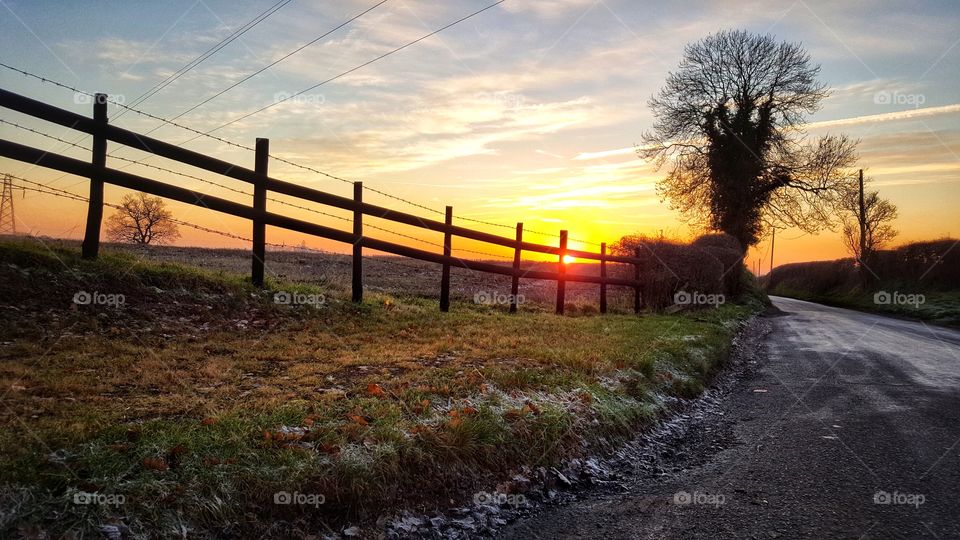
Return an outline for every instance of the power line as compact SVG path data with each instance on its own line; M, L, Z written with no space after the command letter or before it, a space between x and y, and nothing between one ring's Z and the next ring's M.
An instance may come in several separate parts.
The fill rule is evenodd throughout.
M507 0L499 0L489 5L405 44L395 48L370 60L291 95L285 97L259 109L243 115L207 132L212 133L261 112L333 81L394 54L433 36L486 11L506 1Z
M131 159L119 156L111 156L115 159L142 166L212 185L246 197L253 197L252 193L194 175L177 171L156 165L135 161ZM0 118L0 123L24 130L71 146L92 153L92 149L83 145L68 141L62 138ZM272 197L268 197L268 201L335 219L352 223L352 219ZM443 248L443 244L438 243L371 224L364 224L365 227L437 247ZM505 256L483 251L472 250L464 248L453 248L458 251L497 258L506 258Z
M210 57L217 53L227 45L254 27L293 0L281 0L240 27L231 34L203 53L186 64L162 81L152 87L133 100L130 106L137 106L141 104ZM125 108L117 114L114 120L118 119L130 110ZM84 138L79 137L74 142L78 142ZM149 132L155 131L160 125Z
M389 0L382 0L351 18L341 23L332 29L261 68L249 74L240 80L173 117L172 120L176 120L183 116L204 105L260 74L317 42L372 11Z
M49 187L43 184L15 176L9 175L12 179L29 183L36 187L20 185L12 187L18 189L70 199L81 202L89 202L88 198L67 191ZM250 238L235 234L206 227L177 219L171 218L170 221L178 225L229 238L247 242L253 242ZM415 271L422 271L422 268L391 260L394 257L375 257L364 255L363 259L368 261L382 263L405 268ZM346 256L346 254L340 254L322 249L304 246L290 246L283 244L265 242L265 245L280 248L294 248L334 256ZM118 210L123 210L122 206L110 203L104 201L104 206Z
M265 20L278 10L289 4L293 0L281 0L259 14L253 19L243 25L228 36L196 58L192 60L162 81L136 98L130 106L138 106L193 69L250 30Z
M204 132L147 112L107 99L112 104L140 115L166 123L195 134L195 136L178 144L178 147L202 136L224 144L251 152L256 151L252 147L225 139L211 134L212 132ZM0 66L7 69L49 84L77 93L93 97L94 93L88 92L49 78L41 76L13 66L0 62ZM364 189L409 205L442 215L444 212L426 206L370 187L365 186ZM338 176L276 156L269 156L278 161L343 182L352 184L353 182ZM471 218L455 216L455 219L496 227L513 229L514 226ZM560 235L525 228L525 233L538 235L553 238ZM571 238L570 241L591 245L600 245L599 243ZM135 164L144 164L142 159L137 161L125 160ZM497 4L492 4L483 9L488 9ZM506 0L500 0L499 4ZM111 154L110 157L118 157Z

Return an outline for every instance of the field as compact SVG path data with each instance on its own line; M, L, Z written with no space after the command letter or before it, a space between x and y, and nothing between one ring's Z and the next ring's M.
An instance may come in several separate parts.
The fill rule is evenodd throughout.
M266 278L278 283L318 286L337 296L350 296L352 256L292 249L267 251ZM437 299L440 291L441 267L436 264L393 256L373 255L364 257L364 286L367 291ZM249 275L251 262L249 250L161 246L144 249L122 244L107 244L109 250L130 255L145 262L180 264L233 275ZM494 299L503 299L510 293L511 281L509 277L470 271L454 267L451 271L451 299L473 303L478 294ZM521 280L519 290L524 310L553 310L555 305L556 283L547 281ZM567 282L566 293L568 307L574 311L597 312L599 300L599 285ZM611 286L608 293L610 311L633 312L633 290ZM595 264L572 263L567 272L598 275L599 267ZM556 263L524 261L521 267L532 270L556 271ZM54 245L79 249L79 242L53 241ZM610 272L625 271L622 265L610 264ZM494 260L489 262L510 265L512 261Z
M394 261L369 261L366 298L360 306L347 301L347 257L288 252L269 254L269 290L252 289L244 275L250 260L240 251L167 248L144 253L110 248L96 261L81 261L74 243L7 240L0 244L2 331L0 378L4 431L0 438L1 536L104 532L129 534L291 537L305 530L336 531L360 523L362 534L376 536L376 519L406 509L425 511L468 501L480 488L508 493L523 489L510 478L545 476L548 467L574 457L607 452L655 422L678 401L697 396L723 362L732 337L741 322L761 307L758 301L689 313L591 316L597 286L571 286L572 317L553 316L551 290L529 282L520 291L529 298L520 315L509 315L504 306L474 303L478 292L509 293L509 283L455 271L452 312L440 314L435 298L440 271ZM273 301L278 290L314 300L310 305L282 305ZM301 495L292 505L277 499L285 492Z

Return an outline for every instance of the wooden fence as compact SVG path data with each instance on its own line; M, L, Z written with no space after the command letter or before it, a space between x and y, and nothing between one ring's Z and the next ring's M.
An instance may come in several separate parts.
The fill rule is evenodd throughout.
M107 95L96 94L93 104L93 117L89 118L0 88L0 106L93 136L92 159L88 162L0 139L0 156L18 160L90 179L90 196L82 253L85 258L97 258L104 203L103 196L105 183L143 192L251 220L252 224L252 282L263 287L267 225L346 243L352 244L352 299L356 302L363 300L362 253L365 248L442 265L440 309L448 312L450 303L450 268L455 267L512 277L510 312L516 312L520 278L557 281L556 313L564 312L566 281L599 284L600 312L607 313L607 286L629 287L634 290L634 311L641 310L640 258L610 255L603 243L599 253L567 248L568 231L561 231L559 246L550 246L523 241L523 223L517 223L515 239L454 225L452 207L447 206L443 222L364 202L362 182L355 182L353 198L339 196L273 178L268 175L269 140L256 139L254 168L250 169L108 124ZM254 185L253 200L250 206L107 167L107 140ZM353 229L349 232L266 211L267 192L273 192L353 212ZM435 253L363 235L363 216L371 216L444 234L443 253ZM451 255L453 236L514 249L512 266L462 259ZM556 272L521 269L521 258L524 251L558 256ZM600 275L567 274L564 256L600 261ZM634 280L609 277L607 263L631 264L635 267Z

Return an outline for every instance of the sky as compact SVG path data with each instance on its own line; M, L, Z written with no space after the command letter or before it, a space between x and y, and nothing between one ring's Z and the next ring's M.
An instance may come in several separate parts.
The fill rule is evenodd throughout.
M351 197L351 180L438 211L453 205L454 216L500 224L457 223L512 237L515 222L524 221L529 240L554 245L558 230L569 229L573 247L588 249L633 233L689 238L696 235L657 193L655 184L665 174L633 151L654 121L647 102L681 60L684 46L722 29L744 29L804 44L832 93L809 119L808 137L844 133L859 140L860 162L873 188L898 206L899 242L960 235L960 6L956 1L888 2L726 1L510 0L401 51L214 132L222 138L252 147L256 137L270 138L271 154L337 176L341 181L273 160L270 176ZM100 91L128 104L273 4L277 0L173 0L164 2L0 0L0 61L83 91ZM488 5L492 1L456 0L441 2L388 0L353 22L176 121L205 132L349 70ZM378 3L373 0L318 2L293 0L136 108L167 119L178 114ZM19 231L79 239L85 218L85 204L29 192L15 197ZM786 229L777 234L775 264L845 256L838 233L826 230L814 236ZM84 95L0 68L0 86L88 116L92 107ZM166 125L149 135L252 168L254 153L203 137ZM170 203L177 219L248 238L250 222L178 203ZM0 170L80 194L87 191L87 180L0 158ZM249 197L195 180L110 158L107 165L244 203ZM85 160L89 152L0 123L1 137ZM440 237L376 220L372 236L429 249ZM89 137L3 109L0 118L90 147ZM349 231L348 213L317 207L337 219L271 202L268 209ZM245 247L244 241L183 227L179 244ZM345 251L347 246L270 228L267 241ZM161 122L110 105L111 123L143 133ZM248 190L244 184L152 157L145 162ZM437 219L438 214L368 191L365 200ZM749 254L750 267L770 265L768 237ZM145 153L111 144L116 156L139 161ZM457 241L454 246L503 256L503 250ZM106 201L118 202L125 190L107 186Z

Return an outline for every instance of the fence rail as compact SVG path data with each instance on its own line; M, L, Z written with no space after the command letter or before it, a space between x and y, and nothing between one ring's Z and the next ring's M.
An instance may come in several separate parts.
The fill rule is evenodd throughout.
M270 177L268 173L269 143L267 139L256 139L253 170L109 124L106 94L95 95L92 119L0 88L0 106L93 136L92 156L89 162L0 139L0 156L25 162L90 179L90 196L82 255L88 258L97 257L104 202L103 189L105 183L143 192L251 220L252 224L252 282L259 287L263 285L267 225L350 244L353 248L352 300L362 301L362 249L366 248L442 265L440 305L442 311L449 310L450 267L454 267L512 277L511 291L516 298L520 278L557 281L556 313L563 314L565 282L599 283L600 312L607 312L607 285L628 287L634 290L634 308L637 313L641 307L640 265L645 262L635 253L633 257L610 255L604 243L599 253L567 248L567 231L561 231L559 246L551 246L523 241L523 223L518 223L515 239L453 225L453 209L448 205L443 222L364 202L362 182L355 182L353 198L343 197ZM255 188L250 206L107 167L106 162L108 140L250 184ZM349 232L267 211L266 202L269 191L353 212L353 229ZM443 253L436 253L363 235L363 216L370 216L444 234ZM451 255L454 236L514 249L512 266L468 260ZM557 271L521 269L520 262L524 251L558 256ZM600 261L600 275L568 273L565 256ZM634 280L608 276L607 263L631 264L635 267ZM517 311L516 303L511 303L510 312Z

